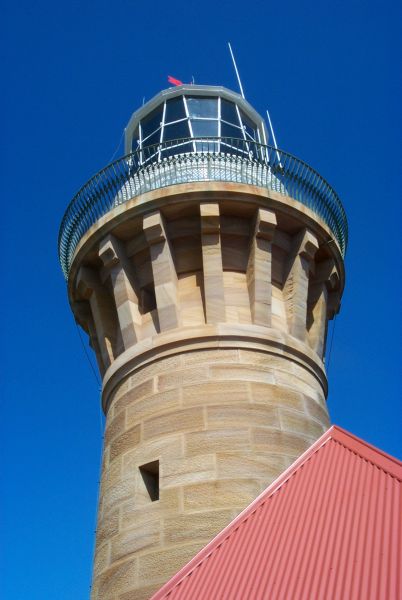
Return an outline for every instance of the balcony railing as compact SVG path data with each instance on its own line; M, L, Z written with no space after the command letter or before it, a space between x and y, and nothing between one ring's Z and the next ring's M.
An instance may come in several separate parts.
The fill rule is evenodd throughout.
M317 214L328 226L339 244L342 254L346 251L348 232L346 215L339 198L334 190L317 172L302 161L284 151L245 140L226 138L187 138L168 142L139 150L115 161L100 171L85 184L74 197L64 214L59 233L59 258L64 274L67 279L75 251L81 238L97 220L115 207L144 192L175 184L204 181L221 181L250 184L270 189L298 200Z

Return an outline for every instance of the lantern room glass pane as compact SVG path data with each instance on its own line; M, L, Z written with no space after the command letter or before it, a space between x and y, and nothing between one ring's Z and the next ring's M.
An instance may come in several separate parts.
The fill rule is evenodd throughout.
M186 138L190 137L190 133L187 119L176 123L172 125L164 126L163 141L176 140L174 139Z
M168 123L182 119L186 117L185 109L183 99L183 97L179 97L167 100L166 104L165 119L165 123Z
M218 120L197 120L193 119L191 122L194 137L201 137L205 136L210 137L218 137Z
M142 133L142 140L143 140L156 130L156 129L160 127L162 121L163 109L163 104L154 110L141 121Z
M218 118L218 98L189 97L187 97L187 104L190 117L213 118Z
M247 154L245 146L240 140L233 139L232 141L228 140L225 142L221 142L221 152L232 155L236 155L244 157Z
M253 140L257 140L257 134L256 132L257 128L256 124L251 121L245 114L243 111L240 111L242 121L244 128L246 132Z
M219 149L219 144L217 141L209 140L205 140L203 141L199 141L195 142L196 150L196 152L211 153L218 153Z
M189 153L193 152L193 144L191 143L185 143L183 144L173 145L173 146L162 149L161 153L161 157L163 158L167 158L170 156L175 156L181 154Z
M239 126L239 120L235 104L226 100L222 98L221 101L221 119L228 122Z
M146 139L142 141L142 147L156 145L160 143L160 141L161 129L159 129L156 131Z
M223 138L227 137L229 138L233 138L244 139L243 130L238 127L233 126L223 122L221 124L221 137Z

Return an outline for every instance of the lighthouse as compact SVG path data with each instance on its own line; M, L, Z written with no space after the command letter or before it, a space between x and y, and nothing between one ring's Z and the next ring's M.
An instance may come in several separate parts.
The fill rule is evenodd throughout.
M221 86L181 85L161 92L133 114L125 130L125 156L96 173L73 198L65 213L59 234L59 257L66 280L70 305L76 320L88 335L102 376L102 405L106 418L91 600L145 600L231 521L329 427L325 354L328 321L338 312L345 281L343 261L347 244L347 220L337 193L310 165L270 144L264 120L243 97Z

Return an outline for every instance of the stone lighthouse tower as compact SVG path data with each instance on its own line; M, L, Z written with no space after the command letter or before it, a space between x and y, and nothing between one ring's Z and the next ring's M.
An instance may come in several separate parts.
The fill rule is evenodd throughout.
M347 221L337 194L316 171L291 155L268 145L266 128L260 115L239 95L222 87L184 85L161 92L133 115L126 129L126 156L101 170L78 192L65 213L59 237L60 260L68 283L68 295L76 320L89 335L103 380L102 401L106 419L92 592L92 600L141 600L149 597L326 430L329 422L326 405L327 385L324 363L327 323L338 310L344 283L343 257L347 241Z

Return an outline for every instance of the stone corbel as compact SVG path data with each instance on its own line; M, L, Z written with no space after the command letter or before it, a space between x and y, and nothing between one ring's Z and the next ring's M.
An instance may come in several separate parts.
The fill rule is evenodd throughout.
M271 327L272 301L272 242L275 232L277 222L275 213L267 209L258 208L254 228L250 242L250 248L248 265L247 270L247 281L250 303L252 322L258 325Z
M143 227L144 234L149 247L154 283L156 304L157 308L160 330L163 331L179 327L180 323L178 301L178 285L176 272L171 248L167 235L163 217L159 210L144 216Z
M213 323L225 322L226 318L226 311L225 302L221 243L220 220L220 209L218 203L200 203L200 210L201 237L202 251L204 291L205 313L206 323Z
M99 251L99 256L104 266L102 272L102 277L104 282L109 276L112 287L124 349L127 349L138 341L142 321L139 309L138 297L135 290L137 288L134 270L124 250L124 246L118 239L109 234L100 244Z
M78 297L88 300L90 307L95 328L101 356L104 367L108 368L113 361L115 357L119 352L121 341L118 328L116 326L115 311L109 294L102 284L96 271L88 267L81 267L78 272L76 286L77 293Z
M288 266L284 284L283 293L285 301L289 329L289 333L301 340L305 341L307 326L307 305L310 274L313 274L315 269L314 258L319 246L316 236L310 230L305 229L295 236L288 262Z
M311 321L309 329L309 341L311 346L321 358L324 353L328 318L332 318L333 314L332 306L338 297L339 302L339 294L335 291L339 286L339 276L335 267L334 259L330 258L316 264L314 281L310 286L308 302L309 302L309 317Z
M340 281L339 274L336 268L334 260L331 258L318 263L316 267L315 282L326 287L328 294L328 303L327 318L331 319L338 313L340 306Z

